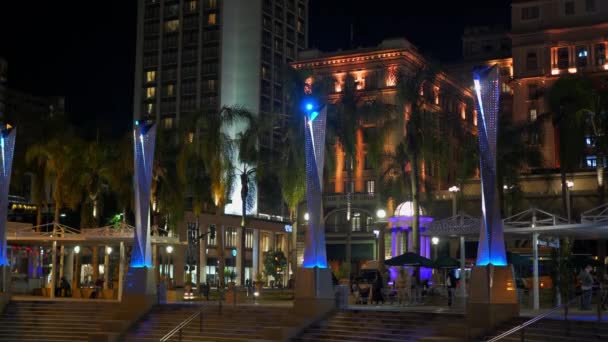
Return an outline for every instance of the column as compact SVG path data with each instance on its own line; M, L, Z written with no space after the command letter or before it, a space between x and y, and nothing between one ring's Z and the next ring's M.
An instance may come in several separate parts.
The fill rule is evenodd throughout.
M80 253L74 253L73 255L75 268L74 266L74 276L72 282L72 289L75 290L79 288L80 284L80 258L79 260Z
M157 244L152 246L152 251L151 249L152 255L152 262L154 269L156 283L158 284L160 280L160 269L161 267L159 261L159 245Z
M103 286L104 290L109 288L108 284L110 271L109 266L110 266L109 261L110 254L108 253L109 251L109 246L104 246L104 281Z
M237 253L235 263L237 272L236 285L244 286L245 277L244 264L244 244L245 232L243 227L237 227L236 247Z
M533 259L533 306L534 310L539 310L539 278L538 255L538 233L534 232L532 237Z
M396 256L403 254L403 230L399 228L397 228L396 237L397 244L396 249Z
M378 267L382 274L386 266L384 266L385 256L385 224L381 223L379 227L378 248Z
M466 259L465 238L464 236L460 236L460 267L461 271L460 286L460 293L462 297L466 297L467 296L466 287Z
M67 257L65 260L65 274L64 274L66 281L70 282L74 277L74 255L75 257L74 249L72 246L71 248L67 248Z
M397 237L396 228L393 228L391 231L391 256L394 257L398 255L397 252Z
M56 277L57 271L57 241L53 241L52 246L52 257L51 276L50 293L50 297L51 299L55 298Z
M256 228L253 232L253 239L252 260L253 276L253 280L255 280L257 275L259 272L259 261L260 245L259 247L260 239L260 230Z
M185 246L174 246L173 255L170 255L170 261L172 261L173 269L174 280L175 286L180 287L184 287L184 269L185 263L186 257L185 259L186 250Z
M119 270L118 289L118 293L117 297L120 302L122 299L123 290L124 282L124 271L126 262L125 257L125 247L124 242L120 242L119 257Z
M61 280L64 276L64 263L65 247L63 246L60 247L59 262L59 279Z
M93 257L92 255L93 274L93 278L92 280L94 284L99 278L99 253L98 246L93 246L92 251Z
M207 281L206 269L207 265L207 236L205 236L205 237L199 240L199 266L198 270L199 278L200 283L206 283ZM208 233L208 227L205 232ZM199 226L199 228L199 233L201 230Z

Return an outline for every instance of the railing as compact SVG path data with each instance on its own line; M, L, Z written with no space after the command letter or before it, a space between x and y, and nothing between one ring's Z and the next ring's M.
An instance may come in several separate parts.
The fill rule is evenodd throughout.
M202 333L203 329L203 313L207 307L203 306L202 308L190 316L178 325L172 330L160 339L160 342L165 342L170 340L174 335L178 334L178 341L182 341L182 334L183 334L182 330L195 319L199 317L199 333ZM221 308L220 311L221 314Z
M545 313L538 315L527 321L484 342L495 342L501 340L506 337L516 333L520 331L520 341L525 341L525 328L557 312L564 308L564 320L567 321L568 319L568 306L581 300L581 294L566 303L555 307L549 311ZM601 289L598 289L597 317L599 323L602 319L602 293Z

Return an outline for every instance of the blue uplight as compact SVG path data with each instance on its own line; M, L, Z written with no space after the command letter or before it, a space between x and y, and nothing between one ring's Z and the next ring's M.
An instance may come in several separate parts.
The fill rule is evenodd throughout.
M136 126L140 125L139 124L139 120L136 120L135 123Z
M319 112L317 111L313 111L310 116L310 120L312 121L316 120L315 119L319 114Z
M306 105L306 109L307 111L311 111L313 108L313 104L311 103L307 103Z

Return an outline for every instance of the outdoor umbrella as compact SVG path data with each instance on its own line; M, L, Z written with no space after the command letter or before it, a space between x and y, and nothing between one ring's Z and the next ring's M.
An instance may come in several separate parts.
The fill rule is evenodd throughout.
M408 252L398 256L385 261L385 265L392 266L414 266L433 267L433 264L431 260L412 252Z
M439 257L433 261L433 266L434 268L443 269L460 268L460 264L459 260L452 258L448 256L441 256Z

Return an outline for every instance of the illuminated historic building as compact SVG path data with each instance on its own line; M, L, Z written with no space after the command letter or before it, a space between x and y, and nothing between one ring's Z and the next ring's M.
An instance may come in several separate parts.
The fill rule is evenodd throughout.
M379 170L372 169L366 157L366 142L363 135L364 124L357 140L356 165L352 171L353 179L348 179L347 164L343 151L337 146L333 147L335 155L335 166L325 178L324 194L325 227L327 235L328 255L329 260L343 259L347 229L352 232L352 260L374 260L377 252L376 236L373 231L377 227L375 213L380 204L376 183ZM345 81L353 80L356 93L362 104L366 101L377 99L386 104L396 104L396 94L397 70L412 72L426 65L426 61L418 49L405 39L392 39L384 41L376 47L327 53L316 50L303 51L298 61L291 65L296 69L311 70L313 82L315 78L329 79L333 86L326 100L330 108L339 101L344 92ZM446 123L450 116L458 119L450 122L459 122L472 132L476 132L473 104L473 94L469 88L463 87L454 79L444 73L438 73L435 84L430 84L421 89L421 96L427 96L429 111L438 113L437 120ZM454 164L450 163L446 177L438 178L438 165L422 163L422 181L439 189L447 189L454 180ZM384 144L387 151L394 149L405 133L401 130L397 130ZM385 242L387 255L391 250L391 241L388 237ZM456 151L450 151L451 161L457 160ZM403 114L407 117L409 105L403 108ZM347 195L349 188L351 193L349 202ZM395 199L397 204L405 199ZM407 244L405 237L401 243ZM302 219L301 224L307 223Z

